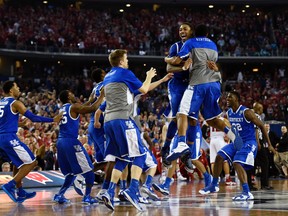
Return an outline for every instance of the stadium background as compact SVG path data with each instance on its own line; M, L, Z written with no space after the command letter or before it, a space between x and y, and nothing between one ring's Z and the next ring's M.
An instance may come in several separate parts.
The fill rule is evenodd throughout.
M244 83L246 90L253 91L255 82L264 83L263 91L267 91L267 77L269 77L271 88L278 92L282 90L282 97L269 98L269 94L262 97L261 102L269 99L268 103L279 105L278 109L282 115L266 119L272 123L279 125L287 124L287 68L288 64L287 47L288 42L287 31L287 1L274 0L271 7L271 1L266 0L248 1L229 1L223 0L213 1L213 8L209 8L211 1L205 0L199 1L177 0L137 1L90 0L84 1L49 1L25 0L21 1L11 0L2 0L0 3L2 20L1 25L2 34L0 42L0 80L14 79L18 81L22 90L29 91L41 91L45 89L51 91L56 88L58 93L61 88L61 83L46 85L51 76L56 80L68 77L83 81L81 86L77 88L76 93L80 97L81 93L86 98L91 87L85 85L86 75L89 79L91 67L100 67L108 71L110 67L107 58L110 51L119 47L113 46L81 47L81 43L85 36L83 32L78 32L78 37L73 46L66 44L61 47L57 45L41 44L34 37L28 39L20 46L13 44L13 40L3 32L9 25L13 25L19 15L12 12L25 13L29 12L29 7L36 9L40 8L45 12L59 9L64 10L84 11L84 15L89 11L99 15L105 11L118 22L104 24L99 22L93 23L93 31L97 31L97 26L101 26L101 30L111 28L111 24L118 24L124 34L127 22L120 23L128 16L141 14L138 22L146 16L160 15L146 26L151 30L160 28L158 39L163 29L164 38L162 42L148 49L142 44L129 48L129 67L143 80L146 72L151 66L157 68L159 78L166 74L163 58L168 52L169 46L175 41L179 40L178 33L178 23L170 23L174 16L178 16L180 21L186 21L178 13L191 14L199 14L191 18L191 23L197 23L197 16L202 13L222 17L211 24L210 37L217 43L222 34L225 38L224 30L216 27L223 19L223 11L236 14L235 19L243 19L243 14L258 17L250 19L252 24L258 24L255 19L259 20L260 26L252 26L260 37L268 38L270 47L261 47L252 53L242 51L236 53L236 48L232 51L228 49L220 52L219 62L223 78L223 93L236 86L238 73L241 71L244 77ZM165 27L161 19L166 19L167 13L164 11L178 11L175 14L171 13L167 24L169 34L165 36ZM248 106L255 100L252 93L243 95L243 102L251 101ZM163 89L157 92L164 95L158 100L167 102L165 91ZM246 36L239 37L235 43L243 44ZM264 113L268 116L267 110L270 104L264 103ZM279 42L278 34L283 35L284 45ZM279 77L280 71L284 71L284 77ZM125 48L129 41L120 44ZM44 15L44 19L49 19L49 14ZM156 111L155 107L148 111ZM111 34L107 36L118 37ZM78 90L83 87L85 91ZM49 24L54 24L52 19ZM7 7L11 9L9 13ZM129 2L130 6L126 7ZM25 28L29 26L21 26Z

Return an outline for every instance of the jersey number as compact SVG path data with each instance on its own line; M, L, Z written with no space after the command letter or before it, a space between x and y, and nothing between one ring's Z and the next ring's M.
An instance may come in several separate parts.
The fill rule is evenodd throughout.
M242 129L241 124L237 123L231 125L234 125L237 129L238 131L242 131Z
M67 122L67 115L66 117L67 112L63 112L63 115L61 120L59 124L66 124Z
M4 114L4 106L0 106L0 119Z

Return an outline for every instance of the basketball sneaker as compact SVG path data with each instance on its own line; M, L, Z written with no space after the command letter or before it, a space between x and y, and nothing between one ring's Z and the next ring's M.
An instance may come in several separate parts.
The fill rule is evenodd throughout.
M236 182L232 181L232 179L230 177L225 180L225 185L229 186L233 186L236 185Z
M62 195L55 194L53 200L55 202L61 204L71 203L72 202L68 199L64 197L66 196Z
M30 199L36 196L36 192L28 192L23 189L22 189L21 193L19 190L17 193L18 197L17 198L17 202L21 203L25 201L26 199Z
M85 196L84 196L82 200L82 204L87 205L92 205L98 203L97 199L95 198L93 198L89 195Z
M217 186L215 186L212 184L208 185L210 186L204 188L200 190L199 191L200 194L205 195L211 193L216 192L220 191L219 190L218 184Z
M159 197L155 193L152 188L147 186L147 185L144 184L140 189L140 192L148 195L149 198L153 200L159 200Z
M10 182L7 183L3 185L2 186L2 190L15 202L20 202L20 200L17 200L15 193L15 185L10 184Z
M242 194L237 195L232 198L233 201L242 201L253 200L254 198L253 194L250 192L247 193L243 192L242 193Z
M137 210L142 211L143 211L143 210L138 201L138 197L136 193L132 191L129 188L125 190L124 189L123 193L125 197Z
M85 178L81 175L77 175L77 176L74 181L73 184L74 189L77 193L78 194L81 196L83 196L85 193L86 187L85 182Z
M165 186L163 185L165 184L160 184L160 185L153 183L152 185L155 190L161 193L166 196L168 196L170 193L169 188Z
M112 198L111 200L111 195L107 192L109 191L107 191L103 193L102 196L103 201L106 207L107 207L111 210L114 211L114 202Z
M171 151L171 153L167 156L167 160L169 161L173 161L177 159L182 155L188 152L190 152L189 146L184 142L179 142L176 148Z

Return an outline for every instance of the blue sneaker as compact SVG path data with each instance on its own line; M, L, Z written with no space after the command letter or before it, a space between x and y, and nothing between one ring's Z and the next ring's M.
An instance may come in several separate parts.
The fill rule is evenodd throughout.
M68 204L72 202L68 199L63 196L65 195L61 195L55 194L53 200L55 202L61 204Z
M149 198L153 200L159 200L159 197L155 193L152 188L147 186L147 185L144 184L140 189L141 193L143 194L143 193L147 195L148 195Z
M97 199L93 198L89 195L85 196L84 196L82 200L82 204L87 205L92 205L98 203Z
M160 184L160 185L153 183L152 185L155 190L161 193L166 196L168 196L170 193L169 188L165 186L163 185L165 184Z
M109 191L107 191L103 193L102 196L103 201L106 207L107 207L111 210L114 211L114 203L113 196L109 196L111 195L107 192Z
M200 190L199 191L200 194L205 195L210 193L217 192L219 191L219 187L217 186L212 185L214 184L210 184L209 186L204 188Z
M85 182L85 178L81 175L77 175L77 176L74 181L73 184L74 189L77 193L78 194L81 196L83 196L85 193L86 187Z
M11 186L9 185L11 184L7 183L3 185L2 186L2 190L15 202L20 202L20 200L17 200L15 193L15 186Z
M166 159L169 161L173 161L177 159L182 155L190 152L189 146L184 142L179 142L176 148L175 147L167 157Z
M129 188L125 190L124 189L123 193L125 197L134 207L140 211L144 211L143 210L138 201L138 197L136 193L132 192Z
M17 196L17 202L20 203L24 202L27 198L28 199L32 198L36 196L36 192L28 192L23 189L23 192L20 193L18 190L17 194L18 198Z
M235 135L235 139L233 143L234 146L237 151L239 151L243 146L243 141L237 129L234 125L232 125L231 130Z

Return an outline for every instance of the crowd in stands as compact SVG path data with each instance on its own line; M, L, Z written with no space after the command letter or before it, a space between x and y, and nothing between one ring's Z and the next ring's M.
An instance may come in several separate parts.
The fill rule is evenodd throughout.
M196 6L164 5L134 5L130 8L125 8L124 13L119 12L118 4L104 8L95 3L94 8L83 8L73 6L61 7L43 5L28 6L13 6L6 4L0 5L0 48L32 50L51 52L73 52L107 54L111 49L120 48L128 49L130 54L143 55L163 55L167 53L169 45L179 40L178 33L178 25L183 22L190 22L195 25L201 23L205 23L209 26L211 39L217 43L220 55L231 56L287 56L288 39L287 28L287 10L279 8L274 11L252 6L243 13L238 6L217 6L213 9L198 10Z

